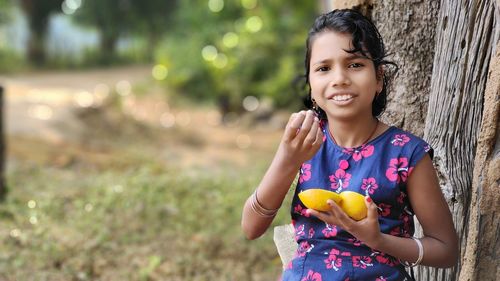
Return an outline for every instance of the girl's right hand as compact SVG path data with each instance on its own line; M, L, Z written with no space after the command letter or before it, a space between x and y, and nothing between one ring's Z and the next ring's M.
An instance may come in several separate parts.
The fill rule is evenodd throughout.
M296 165L300 165L304 162L312 158L321 146L323 142L323 133L320 127L318 118L317 118L312 110L302 111L292 114L288 122L278 150L278 156L286 163L292 163Z

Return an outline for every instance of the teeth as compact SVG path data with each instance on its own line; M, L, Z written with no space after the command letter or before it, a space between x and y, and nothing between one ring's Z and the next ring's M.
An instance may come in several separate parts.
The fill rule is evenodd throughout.
M331 98L335 101L345 101L352 98L352 96L350 95L338 95Z

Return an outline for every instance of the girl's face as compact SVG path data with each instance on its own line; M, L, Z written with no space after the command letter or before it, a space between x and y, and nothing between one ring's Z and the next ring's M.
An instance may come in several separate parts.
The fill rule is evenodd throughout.
M350 120L361 117L361 115L372 116L372 102L377 92L382 91L383 83L383 79L377 79L375 68L372 60L364 57L359 54L352 54L345 51L353 49L351 36L347 34L330 31L325 31L316 35L312 40L309 75L309 79L312 97L320 108L324 110L329 119L337 119Z

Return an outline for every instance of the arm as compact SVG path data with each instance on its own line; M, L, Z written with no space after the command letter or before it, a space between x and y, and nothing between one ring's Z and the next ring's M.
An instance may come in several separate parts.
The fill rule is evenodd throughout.
M458 246L457 237L449 208L441 192L435 170L430 158L427 154L416 166L408 180L407 187L409 198L417 217L423 228L424 236L421 240L424 251L422 265L437 267L450 267L456 264L458 256ZM308 212L329 223L338 225L372 248L388 254L405 261L414 262L418 259L418 247L414 239L398 237L380 232L377 208L368 196L365 201L368 208L368 217L360 221L355 221L348 217L333 201L329 202L332 211L322 213L309 209Z
M280 207L302 163L312 157L320 147L323 141L323 135L317 118L315 118L312 111L302 112L292 114L288 123L276 154L271 164L257 188L258 192L258 200L262 206L267 209L276 209ZM243 209L242 220L242 228L245 234L248 239L255 239L261 236L267 229L271 223L274 217L265 217L261 216L254 211L251 206L252 197L249 197L246 202Z

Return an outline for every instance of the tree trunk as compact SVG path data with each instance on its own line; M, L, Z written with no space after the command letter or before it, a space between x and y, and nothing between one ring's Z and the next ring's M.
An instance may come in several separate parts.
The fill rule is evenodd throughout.
M435 149L434 161L437 169L441 187L450 206L459 237L460 255L463 258L469 243L477 242L467 238L469 225L475 202L471 202L473 166L483 109L484 93L492 51L498 40L499 31L493 2L477 0L442 0L438 18L438 27L436 31L436 45L428 110L425 129L425 138ZM460 260L457 267L447 270L424 267L417 269L417 280L457 280L463 261ZM475 252L474 259L482 258ZM421 234L421 227L417 230Z
M425 117L427 113L428 99L430 88L435 41L435 32L439 7L439 1L412 1L381 0L373 2L372 18L383 38L388 53L392 55L388 58L397 63L400 67L398 74L392 82L388 97L388 107L383 117L384 121L409 131L419 136L423 136Z

